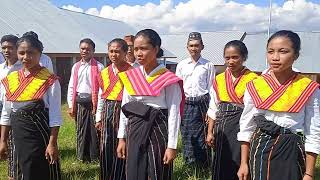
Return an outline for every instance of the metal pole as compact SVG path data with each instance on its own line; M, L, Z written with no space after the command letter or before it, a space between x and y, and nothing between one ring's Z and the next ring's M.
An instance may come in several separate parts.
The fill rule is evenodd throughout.
M269 19L268 26L268 30L267 35L268 33L268 39L270 36L271 27L272 17L272 0L269 0ZM266 63L265 61L266 65L266 68L269 68L269 65L266 57Z

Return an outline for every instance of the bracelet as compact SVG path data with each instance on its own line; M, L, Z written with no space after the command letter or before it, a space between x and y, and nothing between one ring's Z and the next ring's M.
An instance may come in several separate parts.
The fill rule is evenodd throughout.
M306 175L312 178L313 178L313 175L311 175L307 173L303 174Z

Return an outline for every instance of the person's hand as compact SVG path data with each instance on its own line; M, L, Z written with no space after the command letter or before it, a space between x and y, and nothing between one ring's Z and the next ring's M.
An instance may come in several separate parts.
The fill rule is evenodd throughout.
M213 147L214 145L214 134L212 133L208 133L206 138L206 142L208 146Z
M97 130L101 131L102 125L102 123L100 122L96 122L95 127Z
M7 142L0 142L0 159L5 160L7 157L8 147Z
M176 157L177 152L176 149L167 148L165 152L163 160L164 164L170 164Z
M249 180L249 169L248 164L241 163L240 167L237 174L239 179L240 180Z
M69 108L68 111L69 116L73 118L75 117L75 114L72 110L72 108Z
M117 150L117 154L118 158L125 159L126 157L126 144L125 139L121 138L122 139L119 139Z
M55 164L57 162L59 154L58 148L57 144L50 144L50 142L46 149L45 154L46 159L48 160L49 164Z
M303 178L303 180L313 180L313 177L310 176L305 174Z

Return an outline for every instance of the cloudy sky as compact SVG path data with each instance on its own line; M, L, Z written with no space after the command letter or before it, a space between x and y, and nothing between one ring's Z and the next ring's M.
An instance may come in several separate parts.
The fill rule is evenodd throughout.
M268 26L269 10L268 6L269 0L236 0L232 1L228 0L89 0L50 0L56 6L71 10L81 12L112 19L121 20L137 28L153 28L162 33L171 33L195 31L224 31L235 30L253 32L267 31ZM272 21L272 29L290 29L296 31L320 31L320 0L296 0L292 1L278 0L273 0Z

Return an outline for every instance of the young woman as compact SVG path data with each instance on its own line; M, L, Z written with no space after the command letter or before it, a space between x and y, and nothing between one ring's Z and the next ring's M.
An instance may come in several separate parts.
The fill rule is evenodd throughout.
M117 135L119 127L119 120L121 107L121 103L123 92L123 84L118 77L118 73L128 70L131 66L126 60L126 54L128 50L127 44L124 40L120 39L115 39L108 43L108 56L112 63L111 65L101 71L99 96L97 112L96 117L96 127L101 131L100 150L100 179L103 180L125 180L125 160L118 158L116 151L118 143Z
M267 59L270 66L268 73L264 74L247 84L247 89L244 96L244 103L245 107L240 119L240 131L238 134L238 140L242 142L241 147L241 163L238 175L240 180L249 179L249 167L251 179L255 180L262 179L271 180L275 179L288 180L310 180L314 179L314 171L317 155L320 151L320 134L319 101L320 97L319 84L300 74L292 70L292 66L295 60L299 57L300 45L300 39L298 35L291 31L282 30L277 32L270 37L267 44Z
M134 44L134 53L136 58L141 66L118 74L124 85L125 89L123 94L122 105L122 112L120 116L120 122L118 134L119 142L117 152L119 158L126 158L127 162L126 169L127 174L127 179L134 180L156 179L163 180L171 179L172 175L172 163L176 155L179 125L180 125L180 106L183 102L182 80L163 66L158 64L157 58L162 56L164 52L160 49L161 43L161 39L156 31L149 29L145 29L136 34Z
M208 132L206 141L209 146L214 146L216 151L214 156L213 165L213 172L212 179L217 180L238 180L237 173L240 163L240 144L236 138L239 131L239 121L243 108L243 97L247 83L258 76L242 65L246 60L248 56L248 51L244 43L238 40L234 40L227 43L224 48L224 55L225 63L227 67L224 73L217 75L213 83L213 87L210 92L211 98L208 111Z
M0 155L3 156L7 148L8 133L10 128L12 129L13 142L16 149L19 167L21 168L22 175L24 180L44 180L42 179L54 180L61 179L60 174L60 168L58 162L58 147L57 142L59 127L62 121L61 110L61 92L58 77L53 74L47 69L39 65L40 56L43 49L43 45L38 39L33 36L26 35L20 38L17 43L18 49L17 48L18 59L22 62L23 66L22 70L16 71L11 73L1 81L6 91L6 98L3 109L0 123L2 126L0 145Z

